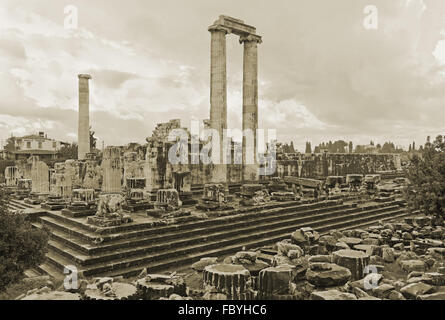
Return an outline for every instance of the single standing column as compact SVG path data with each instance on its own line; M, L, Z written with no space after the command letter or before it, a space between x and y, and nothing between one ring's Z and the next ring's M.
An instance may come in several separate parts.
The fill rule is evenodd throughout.
M242 153L243 167L243 179L245 182L250 181L256 181L260 178L258 177L257 144L258 114L258 58L257 47L258 43L261 43L261 37L256 35L240 36L240 43L244 43L243 78L243 116L242 120L243 132Z
M91 76L86 74L78 74L79 84L79 105L78 128L78 159L82 160L86 159L86 155L90 152L89 113L89 79L91 79Z
M227 129L227 90L226 67L226 34L230 31L222 26L214 25L208 28L211 34L211 63L210 86L210 127L218 132L219 136L219 150L215 151L219 153L219 163L214 164L212 176L212 182L217 183L227 183L227 164L224 163L223 158L224 153L223 150L223 138L224 130ZM213 149L211 153L215 152Z

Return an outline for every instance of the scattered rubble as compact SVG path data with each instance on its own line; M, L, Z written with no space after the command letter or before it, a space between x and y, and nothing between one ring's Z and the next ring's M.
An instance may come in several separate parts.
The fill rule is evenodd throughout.
M134 282L128 284L124 279L103 277L90 280L81 280L81 288L75 291L63 291L63 287L55 291L50 278L44 280L46 286L31 290L16 299L64 299L115 300L138 299L184 300L199 299L222 300L232 299L237 300L271 299L278 300L440 300L445 299L445 234L434 233L434 240L431 232L438 229L429 225L430 219L421 217L390 223L382 223L362 229L335 231L320 236L318 232L310 228L301 228L292 233L289 238L278 242L275 245L248 251L244 250L220 260L216 257L206 257L194 263L191 267L195 273L184 277L177 274L149 274L145 268ZM189 288L190 281L201 284Z
M186 296L186 286L183 278L175 274L168 275L156 274L147 274L146 276L136 281L136 286L140 293L141 298L147 300L153 300L161 298L170 298L174 294L181 296Z

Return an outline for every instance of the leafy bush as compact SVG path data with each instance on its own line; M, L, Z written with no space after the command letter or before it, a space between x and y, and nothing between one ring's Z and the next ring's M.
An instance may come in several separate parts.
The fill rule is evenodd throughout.
M30 268L36 267L44 261L47 250L48 234L46 231L33 228L29 222L25 219L25 215L21 214L16 214L8 210L7 206L9 199L4 191L0 189L0 292L5 290L8 285L17 282L22 276L24 271Z
M407 170L407 177L411 183L407 190L407 202L410 209L421 210L426 214L434 216L437 221L442 221L445 216L445 144L443 136L438 136L433 143L428 140L421 154L413 156Z

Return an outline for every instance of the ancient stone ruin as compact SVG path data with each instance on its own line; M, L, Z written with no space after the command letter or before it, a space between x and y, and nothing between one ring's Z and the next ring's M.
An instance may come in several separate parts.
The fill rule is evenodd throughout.
M24 294L20 299L125 300L327 300L432 300L445 298L445 242L443 221L433 221L420 212L408 210L405 195L408 183L400 170L400 157L395 154L304 154L278 153L274 163L276 170L271 176L259 175L260 163L257 153L258 105L258 46L262 41L255 28L238 19L221 15L208 29L211 41L210 64L210 119L202 123L218 132L221 147L227 122L226 35L235 34L243 46L242 130L252 133L242 135L242 164L223 164L227 151L234 154L236 143L232 141L228 149L218 155L220 163L209 164L169 162L169 153L178 141L169 141L172 131L182 129L186 134L185 149L190 150L194 138L201 148L208 140L195 137L176 119L157 125L144 144L133 143L123 146L108 146L101 151L90 149L89 81L92 77L86 74L78 74L78 159L48 163L35 156L6 167L4 190L11 196L10 209L27 215L34 228L47 228L51 234L46 261L34 273L51 275L39 287ZM79 287L74 289L54 288L53 280L65 278L67 266L74 267L81 276ZM197 154L192 152L187 154L187 161Z

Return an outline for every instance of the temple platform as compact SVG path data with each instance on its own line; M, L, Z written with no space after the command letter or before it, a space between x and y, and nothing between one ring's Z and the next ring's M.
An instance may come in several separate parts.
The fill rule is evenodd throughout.
M61 213L65 216L73 218L78 218L92 216L96 214L97 208L86 208L82 210L73 210L69 208L65 208L61 210Z
M68 265L75 265L86 277L95 276L135 276L144 268L148 268L151 272L160 272L189 265L203 257L227 255L243 249L257 248L289 237L290 233L301 227L311 227L321 233L336 229L356 228L373 224L380 220L390 220L408 215L401 199L388 199L384 203L370 202L360 203L356 195L339 195L327 200L317 201L310 199L283 202L273 201L258 206L244 207L238 205L229 210L205 212L196 209L192 206L184 206L184 210L190 210L190 216L168 219L147 216L146 211L131 213L132 222L108 227L95 226L87 223L87 217L71 217L64 215L59 211L47 211L32 224L37 228L48 227L51 231L51 238L46 262L40 266L40 272L63 278L63 268Z

